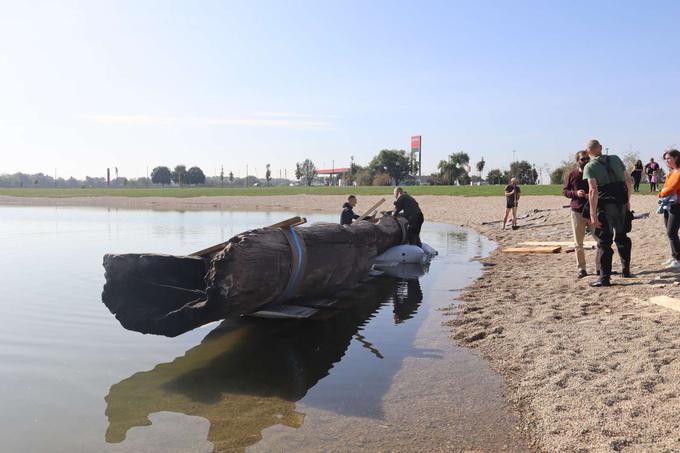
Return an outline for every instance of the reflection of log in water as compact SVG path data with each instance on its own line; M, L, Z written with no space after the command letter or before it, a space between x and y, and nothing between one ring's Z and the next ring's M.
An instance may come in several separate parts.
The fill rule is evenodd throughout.
M310 388L327 375L334 364L342 359L352 339L384 303L394 303L395 319L406 320L414 314L423 299L418 279L406 281L378 278L361 287L347 301L350 307L325 320L287 321L237 319L225 321L199 344L171 362L157 365L153 370L136 374L112 386L106 398L109 427L106 434L106 442L122 442L131 427L151 425L148 417L152 412L167 411L203 417L210 421L209 439L215 446L216 451L243 449L260 441L262 430L278 424L294 427L302 426L305 414L295 411L295 402L302 398Z

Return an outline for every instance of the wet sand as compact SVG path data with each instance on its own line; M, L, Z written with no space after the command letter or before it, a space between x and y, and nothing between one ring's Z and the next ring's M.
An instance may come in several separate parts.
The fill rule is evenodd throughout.
M577 280L574 253L542 255L506 255L497 251L483 261L487 266L484 275L459 296L466 303L449 310L451 337L458 343L478 350L505 379L508 400L520 415L520 428L529 438L533 449L539 451L672 451L680 449L679 419L680 361L676 361L680 340L676 334L680 327L680 313L647 303L651 296L662 295L675 296L678 292L678 273L662 271L660 263L670 256L661 216L655 214L655 197L635 196L632 207L638 212L651 212L649 219L634 221L632 270L637 278L624 280L614 276L612 288L591 289L588 285L595 277ZM561 208L569 200L551 196L521 198L519 213L541 208L540 219L520 221L521 229L501 231L499 225L481 226L482 221L496 220L503 214L503 197L484 197L476 198L424 196L418 198L427 219L471 227L504 246L524 241L569 241L571 237L568 209ZM224 197L183 199L145 198L16 199L0 196L0 204L104 206L127 208L269 210L337 212L345 198L341 196ZM379 197L360 197L357 212ZM594 251L586 251L589 271L593 271ZM614 269L620 268L615 256Z

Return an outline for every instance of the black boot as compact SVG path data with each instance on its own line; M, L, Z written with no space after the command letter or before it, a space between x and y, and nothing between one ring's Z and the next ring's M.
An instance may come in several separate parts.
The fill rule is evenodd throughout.
M611 283L609 277L601 277L596 281L590 284L591 287L606 287L611 286Z

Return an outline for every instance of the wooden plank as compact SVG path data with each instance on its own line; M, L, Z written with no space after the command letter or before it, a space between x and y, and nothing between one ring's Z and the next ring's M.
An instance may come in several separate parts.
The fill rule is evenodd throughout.
M517 245L520 246L540 246L538 247L547 246L574 247L575 243L572 241L530 241L526 242L522 242ZM595 248L598 244L594 241L584 241L584 247L590 247Z
M503 253L559 253L562 247L557 246L555 247L509 247L502 250Z
M680 312L680 299L673 298L668 296L662 296L655 296L649 299L649 302L654 304Z
M380 205L386 201L386 199L385 198L381 198L381 199L367 210L361 215L356 219L358 220L362 220L368 217L370 217L371 213L376 210Z
M267 228L278 228L291 227L299 225L306 223L306 218L297 216L290 218L285 220L274 224ZM219 251L223 249L228 243L228 241L226 241L201 250L196 252L191 253L189 256L200 256L198 257L206 256Z
M247 316L264 318L283 319L305 319L310 317L318 312L318 310L314 308L283 304L281 305L269 307L247 315Z

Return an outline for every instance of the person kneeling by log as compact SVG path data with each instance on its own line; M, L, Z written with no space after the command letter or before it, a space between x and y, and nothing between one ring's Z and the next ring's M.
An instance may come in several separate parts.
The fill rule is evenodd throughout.
M423 215L416 200L410 195L404 191L402 187L397 186L394 190L395 201L394 202L395 208L393 213L394 217L403 212L403 216L407 219L408 223L407 230L409 244L416 245L422 248L422 243L419 236L424 219Z
M340 221L340 225L351 225L353 221L359 218L359 215L355 214L353 210L357 203L357 199L355 195L349 195L346 202L343 204L342 209Z

